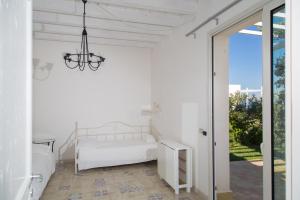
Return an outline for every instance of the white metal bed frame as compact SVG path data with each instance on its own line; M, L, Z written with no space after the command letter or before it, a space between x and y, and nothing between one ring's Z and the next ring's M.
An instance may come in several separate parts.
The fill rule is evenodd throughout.
M71 133L67 139L59 149L58 151L59 157L59 161L62 161L62 153L69 147L73 144L75 144L75 174L78 174L78 160L79 156L78 149L78 139L81 138L93 138L97 139L101 137L102 141L104 140L104 141L116 139L116 137L124 137L129 134L139 134L141 138L144 134L149 134L151 133L150 126L141 125L137 126L130 125L123 122L117 121L113 121L104 124L100 126L96 127L79 128L78 126L78 122L75 122L75 128Z

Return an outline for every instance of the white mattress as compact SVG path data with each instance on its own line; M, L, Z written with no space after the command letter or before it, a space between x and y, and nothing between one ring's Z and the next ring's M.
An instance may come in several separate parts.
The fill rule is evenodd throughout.
M139 139L133 140L107 141L98 141L94 139L89 139L85 138L83 139L79 139L78 146L79 157L78 160L78 169L80 170L99 167L115 166L120 165L130 164L144 162L158 159L157 158L157 144L154 139L153 141Z
M32 168L33 174L41 174L43 177L42 181L38 180L39 179L34 179L32 183L33 193L33 200L38 200L41 196L52 174L54 173L55 169L55 157L51 150L51 146L49 146L41 144L33 144L32 147Z

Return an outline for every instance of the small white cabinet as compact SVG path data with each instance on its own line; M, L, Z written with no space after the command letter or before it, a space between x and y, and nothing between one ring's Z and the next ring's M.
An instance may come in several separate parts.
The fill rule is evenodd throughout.
M163 179L174 189L176 194L179 194L179 189L186 188L187 192L190 192L192 185L192 149L188 146L169 140L163 140L159 143L158 158L158 172L159 176Z

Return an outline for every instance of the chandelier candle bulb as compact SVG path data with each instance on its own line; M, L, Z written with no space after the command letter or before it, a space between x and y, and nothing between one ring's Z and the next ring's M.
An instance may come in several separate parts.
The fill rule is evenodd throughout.
M89 52L88 43L88 36L86 28L85 20L86 14L86 6L87 0L82 0L83 4L84 4L83 21L83 25L82 38L80 51L81 52L72 54L73 53L65 53L64 56L65 63L68 68L73 69L77 68L77 67L82 71L84 70L86 65L92 70L94 71L98 70L101 64L101 63L105 61L105 57L99 56Z

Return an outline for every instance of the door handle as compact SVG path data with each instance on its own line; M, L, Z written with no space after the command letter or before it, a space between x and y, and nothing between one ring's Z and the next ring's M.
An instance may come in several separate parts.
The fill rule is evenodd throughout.
M203 129L199 128L199 134L200 132L203 136L207 136L207 131L206 131Z
M31 180L29 188L29 195L31 198L29 199L32 199L34 195L34 190L32 186L32 184L33 180L38 179L39 182L41 183L43 180L43 175L41 174L33 174L30 176Z
M32 180L37 179L38 179L40 183L41 182L43 181L43 175L41 174L32 174L31 177Z

